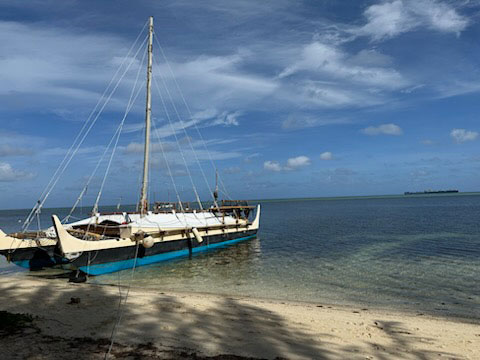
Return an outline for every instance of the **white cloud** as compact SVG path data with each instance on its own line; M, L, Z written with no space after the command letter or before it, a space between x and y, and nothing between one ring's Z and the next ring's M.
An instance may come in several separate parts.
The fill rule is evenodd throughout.
M357 65L369 67L373 66L382 67L387 67L393 65L393 58L387 55L383 54L376 50L372 49L363 49L349 59L350 62Z
M461 33L468 25L468 20L457 12L455 8L448 4L433 0L425 0L421 1L413 0L395 0L373 5L366 9L364 14L367 19L367 24L360 28L355 30L355 32L372 37L375 40L381 40L394 37L398 35L415 29L419 27L425 27L432 30L443 32Z
M310 165L310 159L306 156L297 156L299 157L290 158L287 160L287 164L285 168L285 169L290 170L292 170L304 167Z
M190 104L193 109L205 109L206 104L222 111L226 111L227 107L239 107L247 104L251 106L266 96L270 95L278 88L278 83L273 79L239 70L249 58L250 54L245 51L239 51L235 54L223 56L207 56L203 55L183 62L174 62L170 60L170 64L177 81L181 84L185 84L182 88ZM164 64L160 64L154 70L154 75L164 78L168 89L175 89L176 85L172 77L169 67Z
M286 68L280 73L279 78L290 76L301 71L305 71L316 72L332 79L342 79L350 82L390 89L396 89L401 88L407 85L407 81L395 70L382 65L389 65L385 55L380 62L381 53L375 52L375 56L370 53L370 61L368 61L369 54L361 52L355 56L350 56L338 47L333 45L327 44L316 41L307 45L302 49L301 58Z
M372 126L370 126L366 128L361 130L361 132L367 135L373 136L378 135L393 135L397 136L403 134L403 130L397 125L391 123L389 124L383 124L376 127Z
M333 158L333 154L330 152L324 152L320 155L320 159L323 160L332 160Z
M184 137L188 132L193 130L187 130L193 127L201 128L215 126L238 126L239 124L238 118L243 114L239 111L230 112L226 111L219 113L216 109L210 108L196 113L189 119L182 119L182 115L177 116L176 112L170 115L170 119L158 118L153 119L154 125L152 132L152 138L165 138L179 134ZM122 131L124 133L131 133L140 131L144 131L144 121L136 123L125 124Z
M420 142L424 145L434 145L434 141L429 139L425 139Z
M267 170L276 172L297 170L310 165L311 163L310 158L306 156L299 156L297 157L289 158L287 161L285 166L282 166L279 162L275 161L264 161L264 169Z
M217 125L230 126L237 126L239 125L238 118L241 114L240 112L232 112L230 113L225 111L216 118L211 124L213 126Z
M271 171L278 172L283 170L282 166L277 162L275 161L265 161L264 164L264 169L267 170Z
M9 163L4 162L0 162L0 181L3 182L7 182L33 178L34 174L27 172L14 169Z
M2 57L0 57L0 93L6 97L22 96L22 107L35 108L41 106L43 110L54 112L62 117L67 115L88 112L100 96L120 62L126 54L130 44L120 37L83 31L73 32L40 23L23 24L18 22L0 21L0 42L2 46ZM174 54L169 52L170 64L192 110L205 109L207 105L217 107L220 114L224 111L228 112L223 119L217 121L222 125L236 125L239 113L235 115L231 109L259 102L262 97L270 95L278 86L276 80L243 70L244 64L250 55L247 51L239 50L234 53L224 56L192 55L179 61ZM112 100L111 105L115 110L124 107L126 98L133 83L136 69L142 64L135 60ZM167 65L162 62L154 66L154 75L157 79L161 75L171 93L173 100L183 106L183 102L176 90L176 85ZM18 101L3 101L8 106L18 106ZM158 96L156 87L154 83L152 90L154 96ZM139 106L135 111L143 111L143 106ZM162 81L157 81L163 92Z
M23 102L13 102L8 106L15 106L20 103L22 107L34 108L40 106L52 110L65 107L89 105L96 101L116 69L115 58L121 55L125 56L127 51L121 39L106 35L92 35L85 32L72 33L67 30L51 27L47 27L40 23L26 25L16 22L0 21L0 42L2 46L2 56L0 60L0 94L18 97L21 93ZM121 107L122 102L117 99L111 103ZM124 95L121 87L115 96L120 97ZM131 77L127 76L127 80L124 85L130 81ZM138 68L138 62L131 69Z
M153 132L153 137L165 138L180 133L184 135L187 129L200 123L202 119L194 119L188 120L181 120L174 122L168 122L167 124L160 126L154 128L152 132ZM131 132L137 131L141 129L141 122L135 127L130 128Z
M453 140L458 143L462 143L468 141L472 141L476 139L478 137L479 133L475 131L470 131L463 129L454 129L450 132L450 136L454 139Z

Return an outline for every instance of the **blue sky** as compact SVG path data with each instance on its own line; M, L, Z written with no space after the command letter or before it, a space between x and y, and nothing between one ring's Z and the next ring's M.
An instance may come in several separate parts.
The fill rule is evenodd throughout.
M153 114L159 137L154 136L150 198L173 200L174 188L168 172L169 168L182 200L194 199L183 156L202 199L210 197L197 157L210 187L214 180L211 156L231 198L262 198L392 194L415 190L457 188L463 191L479 191L480 159L480 46L480 1L401 0L377 1L176 1L37 1L23 2L0 0L0 209L31 207L43 191L150 14L155 17L155 31L175 75L174 79L155 42L154 74L161 88L164 80L173 100L163 93L174 129L173 133L154 85L153 92ZM130 56L132 66L80 149L52 191L45 206L69 206L75 201L121 121L138 69L142 86L145 74L141 51L136 59ZM101 198L100 204L129 203L135 203L138 196L145 95L141 92L127 117ZM93 177L82 204L94 203L108 160L109 154ZM189 108L184 103L174 81L179 83ZM181 128L180 121L187 125L185 133ZM158 138L166 151L163 157Z

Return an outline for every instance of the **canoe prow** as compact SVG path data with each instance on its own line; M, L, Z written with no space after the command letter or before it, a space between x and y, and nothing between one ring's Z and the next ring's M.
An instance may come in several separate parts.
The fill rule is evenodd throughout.
M257 206L255 219L254 220L252 223L251 228L256 229L258 230L259 228L261 207L259 203Z
M61 223L59 219L56 215L52 215L53 224L61 249L64 254L75 252L77 252L79 248L81 248L83 241L74 237L74 236L70 235Z
M130 244L135 242L130 239L110 239L95 241L91 241L80 239L71 235L65 228L60 221L56 215L52 215L52 220L59 244L63 254L68 258L68 254L71 254L71 256L76 256L76 254L85 251L97 250L113 248L124 246L119 243L129 240Z

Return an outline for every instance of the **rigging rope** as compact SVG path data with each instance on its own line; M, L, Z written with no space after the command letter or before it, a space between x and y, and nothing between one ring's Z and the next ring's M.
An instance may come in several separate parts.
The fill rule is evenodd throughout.
M167 171L170 177L174 190L182 212L184 211L182 203L178 192L177 187L172 174L171 169L164 150L162 142L160 141L160 137L158 133L158 130L156 126L155 121L151 121L154 127L154 134L156 135L158 143L159 143L160 147L165 163L166 163Z
M192 177L185 158L184 154L182 150L179 142L169 114L164 100L157 82L156 77L153 77L155 86L159 94L162 104L172 132L175 138L177 145L178 148L181 155L188 175L197 201L200 207L200 209L203 209L197 190Z
M117 136L109 161L100 189L98 193L96 201L93 210L94 214L97 210L100 199L105 183L107 177L114 157L121 133L126 119L129 113L140 93L142 86L140 86L136 94L135 93L136 88L141 68L139 65L135 80L134 85L130 94L129 100L119 127ZM145 58L146 51L142 57L141 64L142 64Z
M118 327L120 324L125 312L125 306L126 306L130 290L133 280L138 258L138 252L140 244L141 243L137 242L135 250L134 263L132 268L130 281L128 285L127 291L122 305L122 301L121 294L119 286L120 298L119 305L117 311L118 315L117 320L112 330L110 341L110 344L108 350L105 355L104 359L107 360L111 352Z
M159 48L172 76L173 80L185 106L190 117L190 119L193 119L193 115L182 91L179 85L175 75L166 55L157 37L153 38L156 41ZM210 152L207 147L206 142L203 137L196 123L193 120L193 125L197 132L205 150L208 156L214 172L218 171L217 170ZM218 176L221 186L223 187L224 193L228 198L231 198L228 193L221 177L222 176ZM216 203L215 199L214 201L215 205ZM203 174L203 169L202 172Z
M92 214L96 214L98 210L98 206L109 171L116 151L121 133L126 119L128 115L140 93L142 89L143 82L135 94L136 87L138 80L141 67L139 67L136 77L134 85L130 94L130 97L122 119L115 133L116 135L115 143L112 149L111 155L98 193L95 203L92 210ZM84 238L88 236L89 231L95 217L92 216L88 224L86 232ZM142 59L142 64L145 57L145 54Z
M138 53L147 39L146 37L137 51L111 91L109 95L91 122L86 131L76 145L77 140L74 141L71 148L76 148L72 151L68 151L66 156L57 170L61 169L60 173L56 172L49 183L50 189L42 194L44 200L39 200L34 208L31 212L32 215L36 214L40 210L54 188L70 163L71 161L78 151L83 142L97 121L99 117L115 92L126 74L135 60ZM29 215L23 224L22 231L26 231L31 222L33 217ZM87 120L77 138L81 135L89 120ZM125 58L127 60L130 51ZM135 42L137 42L139 37L138 36ZM55 181L52 181L56 175ZM64 161L68 158L68 161Z
M167 87L165 79L161 76L160 76L163 86L170 100L181 126L191 150L194 155L195 159L200 170L208 190L215 203L215 199L213 193L213 192L208 182L205 174L201 165L197 154L192 144L192 142L188 134L182 118L179 113L172 96L170 92ZM193 119L192 121L194 124L195 122ZM199 206L203 209L202 205Z

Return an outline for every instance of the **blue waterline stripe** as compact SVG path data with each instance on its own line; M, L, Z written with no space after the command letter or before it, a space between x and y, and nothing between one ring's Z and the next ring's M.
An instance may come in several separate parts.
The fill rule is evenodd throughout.
M23 268L30 269L30 261L28 260L21 260L19 261L12 261L14 264Z
M130 259L119 261L79 267L80 270L90 275L100 275L114 272L132 268L135 262L135 259ZM141 258L137 258L135 267L151 264L189 255L189 249L181 250L148 256ZM192 253L197 253L207 251L218 248L224 247L243 241L256 237L256 235L252 235L215 244L192 248Z

